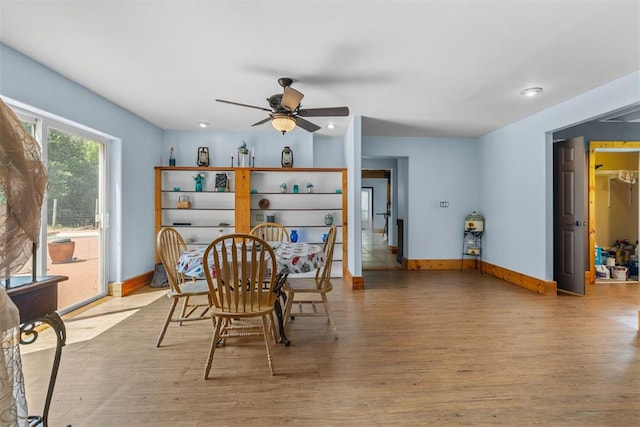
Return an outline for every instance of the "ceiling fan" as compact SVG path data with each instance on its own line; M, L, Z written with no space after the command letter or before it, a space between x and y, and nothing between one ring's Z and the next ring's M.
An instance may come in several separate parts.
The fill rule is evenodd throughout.
M301 108L300 102L304 96L302 93L291 87L293 80L287 77L278 78L278 82L283 88L283 93L270 96L267 100L271 109L267 108L218 99L216 101L240 106L258 109L269 112L269 116L251 126L258 126L270 121L273 127L284 134L294 129L296 125L309 132L314 132L322 128L302 117L349 116L349 111L348 107L341 107L319 108L305 109Z

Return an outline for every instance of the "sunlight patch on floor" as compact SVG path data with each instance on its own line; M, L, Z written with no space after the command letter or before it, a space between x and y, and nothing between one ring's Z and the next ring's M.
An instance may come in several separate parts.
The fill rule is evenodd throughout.
M145 289L125 297L116 297L80 313L76 316L64 320L67 338L66 344L72 344L92 339L129 317L144 307L166 294L166 289L143 288ZM54 347L57 339L51 329L47 328L40 332L37 340L32 344L21 346L21 353L26 354Z

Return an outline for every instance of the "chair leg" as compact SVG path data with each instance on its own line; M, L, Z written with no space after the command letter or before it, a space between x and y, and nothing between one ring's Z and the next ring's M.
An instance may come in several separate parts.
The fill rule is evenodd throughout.
M328 319L331 328L334 332L334 336L337 340L338 336L337 328L336 326L330 311L328 300L325 293L322 293L321 295L324 306Z
M175 298L173 298L167 315L165 321L163 325L160 333L157 339L156 346L156 348L160 346L166 332L169 322L170 322L177 304L178 300Z
M261 316L262 325L263 331L263 335L265 343L267 354L267 359L271 375L274 375L272 357L270 351L269 339L267 330L268 324L266 314Z
M224 325L222 326L220 334L222 335L226 335L227 331L226 330L231 324L231 320L229 319L224 319ZM220 339L220 346L222 347L226 346L227 337ZM219 323L223 322L223 320L219 319L218 323Z
M205 364L205 370L204 374L203 379L208 379L209 374L211 367L214 354L220 334L220 332L222 325L223 319L217 319L212 316L212 319L215 326L215 330L212 339L209 352L208 357Z
M183 304L180 315L180 319L184 319L186 316L189 300L189 296L185 296L183 300ZM180 320L179 325L182 326L183 322L181 321Z

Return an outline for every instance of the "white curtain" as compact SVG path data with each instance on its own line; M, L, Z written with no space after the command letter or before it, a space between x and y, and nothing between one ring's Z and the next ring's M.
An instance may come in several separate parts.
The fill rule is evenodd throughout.
M32 243L37 242L40 228L41 208L47 185L46 169L41 159L40 147L33 137L29 134L13 111L0 98L0 277L8 277L20 269L32 257ZM4 287L0 286L0 337L2 341L2 351L0 355L0 426L28 426L28 414L19 348L20 331L18 310L8 296Z

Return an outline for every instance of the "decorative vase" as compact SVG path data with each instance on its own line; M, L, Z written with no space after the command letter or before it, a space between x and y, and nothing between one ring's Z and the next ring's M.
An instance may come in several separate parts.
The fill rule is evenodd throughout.
M293 193L297 194L298 192L299 194L299 187L296 183L293 187Z
M326 214L324 220L325 225L329 226L333 225L334 219L332 215L333 214Z
M202 186L202 182L198 181L195 184L195 191L198 192L202 192L203 188Z
M298 238L298 235L297 230L292 230L290 236L291 243L292 242L297 242Z
M73 261L73 257L75 246L75 242L69 239L61 239L48 243L48 250L52 263L65 263Z

